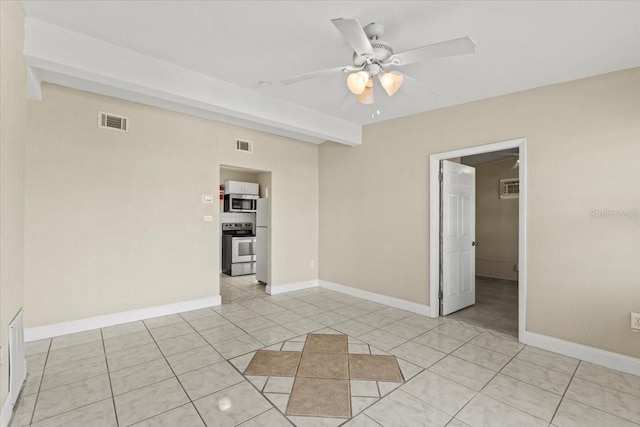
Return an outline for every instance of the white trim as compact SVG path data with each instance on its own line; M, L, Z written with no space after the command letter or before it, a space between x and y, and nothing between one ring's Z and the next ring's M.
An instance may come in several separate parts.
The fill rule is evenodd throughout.
M266 293L270 295L275 295L283 293L313 288L318 286L318 280L312 280L301 282L296 282L282 285L272 286L268 284L266 287Z
M439 209L440 204L439 189L439 181L438 177L440 160L479 154L515 148L519 148L519 170L520 186L519 209L519 270L518 274L519 298L519 337L523 336L526 330L526 263L527 259L526 252L527 178L527 142L526 137L512 140L466 148L430 155L430 196L430 249L429 253L430 277L430 317L438 317L439 311L438 295L439 285L439 224L440 220Z
M15 400L11 402L10 395L8 395L4 403L2 406L2 410L0 416L0 426L4 427L8 426L13 414L13 409L15 404L17 400L17 395Z
M27 99L37 101L41 101L42 97L41 88L41 80L37 72L33 67L27 66Z
M318 285L323 288L339 292L356 297L408 311L423 315L428 316L430 312L430 307L426 305L412 302L396 298L351 287L323 280L319 280Z
M100 328L167 315L213 306L221 305L221 298L218 294L217 296L208 297L175 303L139 309L109 314L76 320L37 327L25 328L25 342L29 342L58 336L73 333Z
M620 371L636 375L640 375L640 358L636 358L591 347L531 332L525 331L520 337L520 341L525 344L568 356Z

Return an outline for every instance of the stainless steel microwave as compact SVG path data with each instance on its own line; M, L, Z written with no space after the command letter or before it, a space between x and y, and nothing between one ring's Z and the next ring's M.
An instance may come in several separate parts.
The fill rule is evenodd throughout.
M257 212L257 201L259 197L258 195L236 194L226 194L224 197L224 212Z

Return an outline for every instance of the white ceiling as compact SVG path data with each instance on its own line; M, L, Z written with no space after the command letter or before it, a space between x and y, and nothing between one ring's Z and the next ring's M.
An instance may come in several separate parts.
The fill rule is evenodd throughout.
M419 2L337 1L333 2L287 1L214 1L24 1L27 16L225 81L272 98L276 98L360 125L555 83L572 80L640 65L640 1L571 1ZM469 35L477 44L477 53L404 67L404 71L437 91L438 95L425 90L401 91L392 98L379 93L375 106L383 114L371 119L372 106L354 105L346 111L340 111L339 106L347 93L344 74L284 86L279 83L281 78L326 68L350 64L352 51L329 20L336 17L357 18L363 25L374 21L386 25L384 40L392 45L396 52L436 42ZM270 88L260 88L256 83L263 80L273 82Z

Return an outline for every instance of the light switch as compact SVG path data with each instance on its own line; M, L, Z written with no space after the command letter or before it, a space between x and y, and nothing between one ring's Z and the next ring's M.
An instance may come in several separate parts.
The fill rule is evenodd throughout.
M213 216L207 215L205 216L204 217L204 221L207 222L212 222L213 220Z
M214 196L211 194L203 194L202 197L202 203L205 204L212 204L214 199Z

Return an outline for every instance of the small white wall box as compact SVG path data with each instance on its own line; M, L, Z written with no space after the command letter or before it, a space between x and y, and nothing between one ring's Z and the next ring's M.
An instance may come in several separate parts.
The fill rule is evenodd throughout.
M499 192L500 190L500 198L502 199L519 198L519 178L510 178L508 179L502 179L499 181L500 185Z

